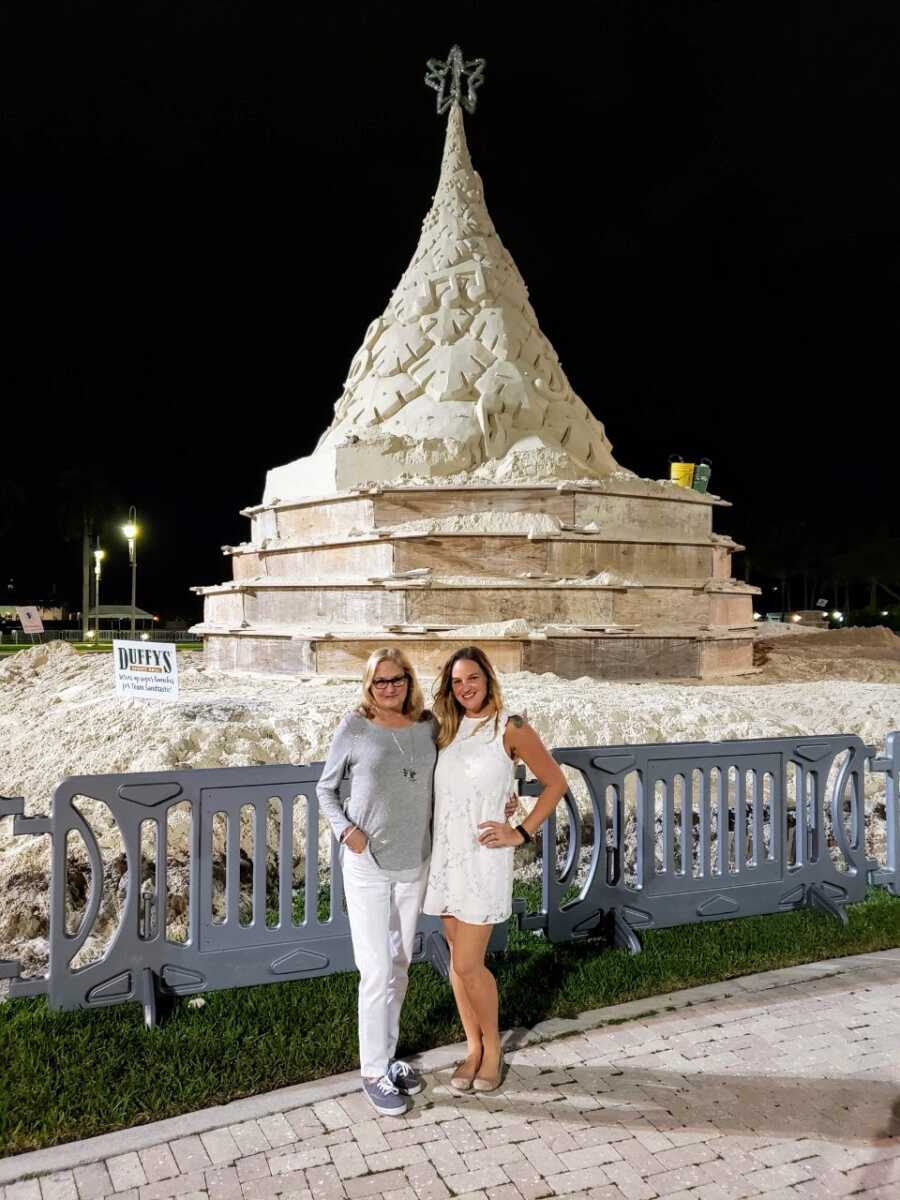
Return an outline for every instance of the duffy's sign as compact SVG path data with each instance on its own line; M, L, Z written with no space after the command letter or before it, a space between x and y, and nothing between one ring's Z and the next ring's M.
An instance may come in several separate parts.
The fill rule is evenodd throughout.
M178 695L178 677L175 644L167 644L114 640L113 648L116 689L117 695L134 698L175 699Z

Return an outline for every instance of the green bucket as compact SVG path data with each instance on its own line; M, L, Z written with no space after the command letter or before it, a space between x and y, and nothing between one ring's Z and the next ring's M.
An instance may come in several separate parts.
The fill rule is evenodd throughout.
M711 460L704 458L694 467L692 489L702 493L707 493L711 472Z

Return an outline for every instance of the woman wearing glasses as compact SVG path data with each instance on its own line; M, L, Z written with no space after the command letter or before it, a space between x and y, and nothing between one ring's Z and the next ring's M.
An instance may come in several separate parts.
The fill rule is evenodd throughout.
M485 965L485 954L493 925L507 921L511 914L514 847L530 841L567 791L565 777L533 728L522 718L506 711L497 677L484 652L471 645L451 654L435 687L434 710L440 724L438 742L439 752L434 782L434 843L423 911L440 916L451 952L451 983L467 1041L467 1056L450 1081L456 1090L494 1091L501 1082L503 1065L500 1041L496 981ZM523 761L544 788L524 822L513 829L504 818L504 799L509 795L516 759Z
M355 962L360 973L358 1012L360 1059L363 1091L376 1110L383 1115L401 1115L406 1109L406 1096L422 1091L423 1082L410 1065L394 1058L398 1037L400 1013L407 987L408 973L428 870L437 724L425 707L423 695L410 662L401 649L387 648L374 651L365 668L360 706L340 721L317 787L320 806L340 844L340 858ZM350 770L351 790L345 809L339 801L339 787L346 768Z

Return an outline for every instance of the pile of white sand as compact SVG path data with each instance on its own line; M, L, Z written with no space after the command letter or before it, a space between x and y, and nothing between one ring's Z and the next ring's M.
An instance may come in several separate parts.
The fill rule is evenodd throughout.
M786 636L800 636L825 632L829 632L827 626L823 629L818 627L802 625L794 622L770 621L760 621L758 625L758 638L766 640Z
M886 627L840 629L825 631L794 626L771 639L767 636L769 625L760 626L755 650L755 660L763 669L765 678L771 682L810 680L835 681L839 679L891 683L900 683L900 638Z
M111 655L80 655L64 643L54 642L17 653L0 665L0 795L24 797L26 814L48 812L54 786L66 776L98 773L315 761L324 757L338 718L358 701L357 682L324 678L284 678L215 673L205 670L200 652L179 655L181 697L173 703L119 699L113 692ZM548 746L637 743L853 733L881 748L887 732L900 728L900 669L888 631L864 631L872 644L870 660L841 633L772 641L770 660L759 677L717 683L608 683L588 678L571 681L552 675L511 674L502 678L508 708L525 712ZM12 836L12 819L0 820L0 957L18 957L38 970L46 957L48 839ZM776 682L787 668L777 664L779 648L788 648L787 663L799 662L798 642L816 648L806 668L809 682ZM869 836L870 851L883 848L883 824ZM871 781L869 800L873 804L878 783Z
M392 532L398 534L481 533L558 533L561 527L559 519L547 513L507 512L490 510L440 517L411 520L394 526Z
M413 472L401 473L391 479L390 484L375 480L358 484L358 490L370 490L393 486L456 487L471 487L478 484L499 484L517 486L557 486L561 481L570 485L590 488L598 485L598 477L580 477L574 463L565 452L543 445L531 445L526 448L512 448L500 459L490 458L476 466L451 474L417 474ZM630 481L638 478L634 473L621 466L604 476L604 480Z

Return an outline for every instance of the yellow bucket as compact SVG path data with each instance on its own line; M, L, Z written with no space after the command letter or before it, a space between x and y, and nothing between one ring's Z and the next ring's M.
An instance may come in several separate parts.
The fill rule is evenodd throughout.
M692 487L695 463L686 463L679 460L670 460L670 479L677 484L688 489Z

